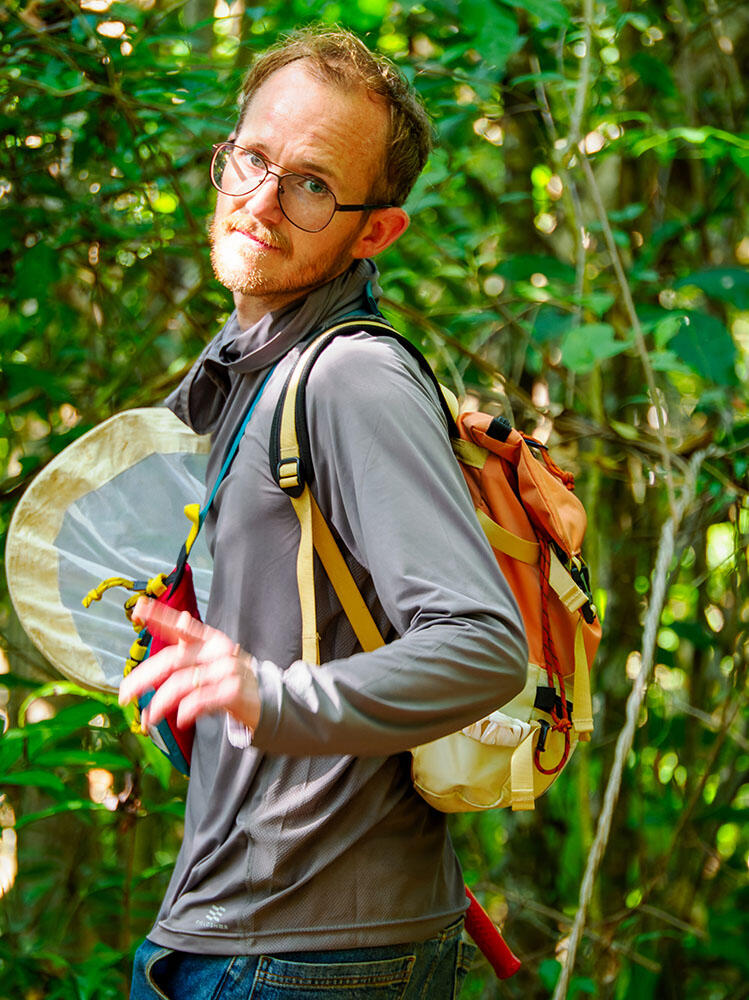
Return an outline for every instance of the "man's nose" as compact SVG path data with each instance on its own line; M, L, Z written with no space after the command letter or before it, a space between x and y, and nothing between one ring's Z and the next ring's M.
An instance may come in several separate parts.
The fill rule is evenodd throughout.
M269 172L257 188L245 196L245 203L254 217L260 221L272 224L278 224L283 217L279 200L279 180L275 174Z

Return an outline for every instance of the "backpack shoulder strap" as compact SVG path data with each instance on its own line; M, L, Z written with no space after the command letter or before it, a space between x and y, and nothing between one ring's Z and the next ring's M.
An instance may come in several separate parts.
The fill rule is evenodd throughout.
M272 425L269 447L269 457L271 472L278 485L290 496L301 494L305 484L312 480L313 472L306 409L306 392L308 380L313 367L320 355L336 337L353 335L363 332L376 336L386 336L397 341L417 362L421 370L433 384L448 426L450 437L458 437L458 431L454 418L437 379L423 354L409 341L383 319L366 314L361 316L349 317L323 330L310 341L287 378L278 400Z
M384 644L384 640L350 572L337 543L309 488L312 477L311 452L306 414L306 387L312 367L324 349L338 336L364 332L392 337L409 352L434 384L452 435L457 433L457 427L435 376L423 355L384 320L368 315L347 318L316 335L303 351L286 380L275 410L269 447L270 468L275 480L288 496L300 522L300 542L297 559L297 578L302 620L302 658L308 662L319 663L314 586L314 555L316 551L363 651L370 651Z

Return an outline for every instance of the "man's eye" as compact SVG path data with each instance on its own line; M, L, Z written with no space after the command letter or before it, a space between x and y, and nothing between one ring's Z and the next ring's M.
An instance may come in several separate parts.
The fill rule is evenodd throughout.
M257 172L262 172L266 170L266 164L262 156L256 152L250 150L236 149L235 154L238 158L238 162L243 168Z
M329 194L328 188L321 182L313 178L302 178L301 186L305 193L315 196L324 196Z
M266 170L266 163L262 156L255 152L250 151L246 155L246 161L254 170Z
M265 171L266 167L266 163L260 154L250 150L246 150L236 146L233 151L234 162L242 169L251 170L254 172Z

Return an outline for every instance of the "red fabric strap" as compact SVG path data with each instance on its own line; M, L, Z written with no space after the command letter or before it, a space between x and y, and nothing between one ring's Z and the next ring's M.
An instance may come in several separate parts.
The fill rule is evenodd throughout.
M467 886L465 886L465 891L469 901L469 905L465 920L465 928L494 970L499 979L505 979L514 975L521 968L521 962L512 952L506 943L495 925Z

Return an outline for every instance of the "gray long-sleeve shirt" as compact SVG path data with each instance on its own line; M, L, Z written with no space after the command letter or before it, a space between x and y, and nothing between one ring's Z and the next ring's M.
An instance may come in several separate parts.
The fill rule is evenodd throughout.
M271 478L268 455L271 421L281 387L299 352L299 340L352 309L363 309L377 271L363 260L307 298L241 332L234 315L167 403L196 430L214 435L207 480L214 479L249 401L271 363L278 362L206 522L215 568L206 620L257 656L261 717L249 748L233 746L221 715L199 719L192 761L183 844L156 925L148 936L158 944L197 953L234 954L359 947L426 939L465 910L462 880L443 817L412 790L409 749L475 721L514 696L525 681L526 647L519 611L477 522L451 447L435 393L409 354L389 339L360 334L338 339L321 355L308 381L307 404L316 497L388 645L363 654L319 563L315 583L322 666L303 663L296 572L299 525L290 503Z

